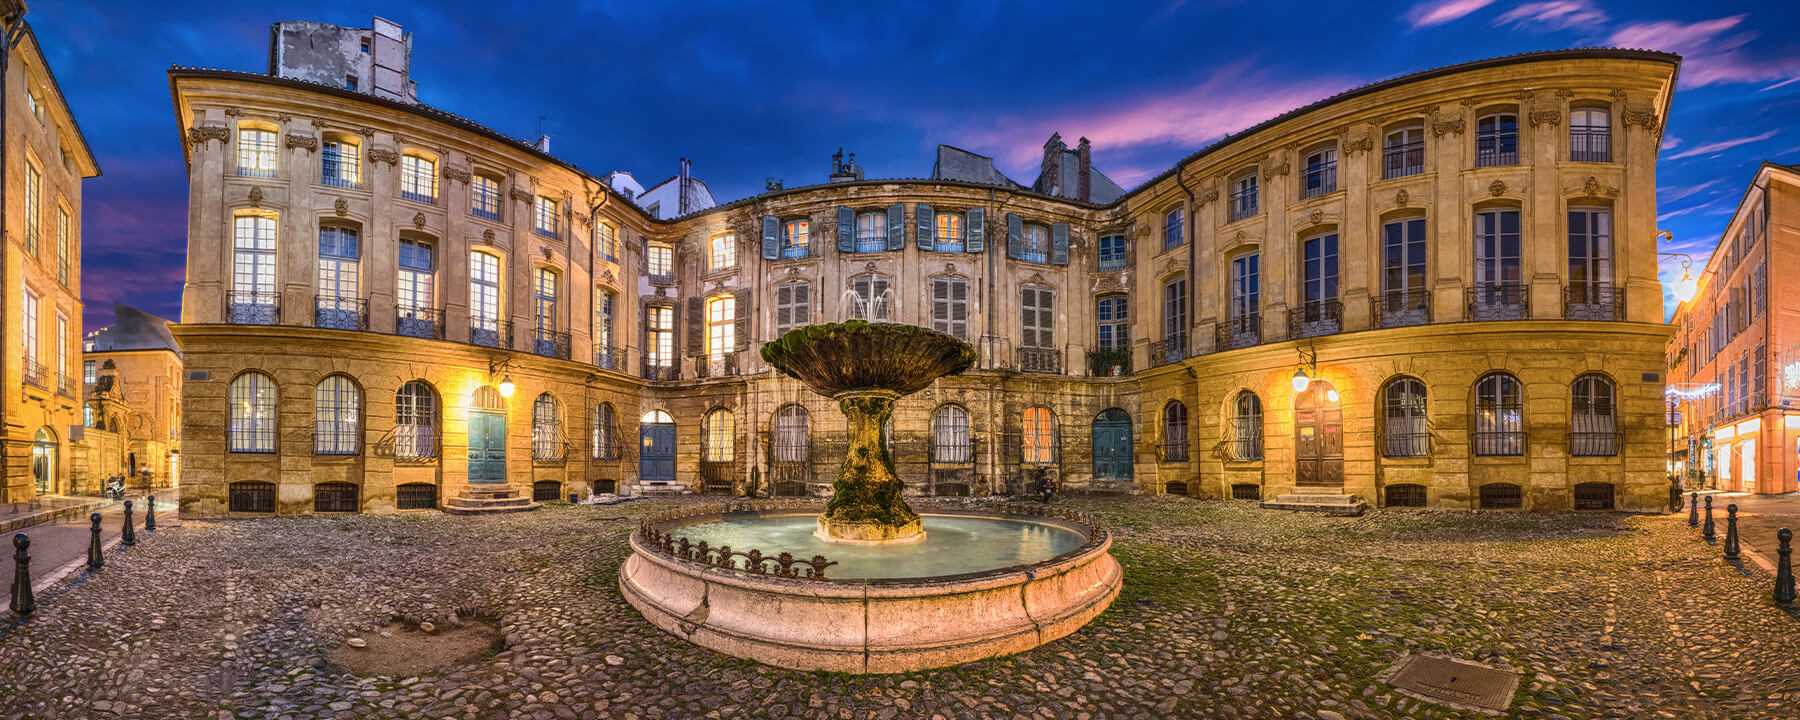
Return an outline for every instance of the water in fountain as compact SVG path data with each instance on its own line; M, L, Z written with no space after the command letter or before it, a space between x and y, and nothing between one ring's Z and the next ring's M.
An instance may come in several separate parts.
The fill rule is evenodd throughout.
M924 516L924 539L916 543L898 545L844 544L816 536L817 520L812 514L761 518L731 519L685 527L671 533L691 541L742 548L761 548L783 551L803 558L822 554L839 563L830 570L832 577L847 579L912 578L963 574L1038 562L1075 549L1085 543L1085 535L1056 525L998 518L940 515Z
M838 304L837 322L842 322L851 319L861 319L876 323L895 322L899 312L899 305L897 297L891 289L883 290L881 294L867 301L854 289L846 289Z

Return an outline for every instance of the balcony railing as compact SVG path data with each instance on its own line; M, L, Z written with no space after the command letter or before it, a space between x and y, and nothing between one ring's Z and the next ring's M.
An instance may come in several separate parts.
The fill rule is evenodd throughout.
M1518 153L1516 149L1516 137L1510 144L1511 149L1504 149L1504 145L1499 142L1488 142L1484 141L1478 144L1476 159L1476 167L1483 167L1506 166L1518 164Z
M1304 173L1302 193L1302 198L1309 198L1333 192L1337 190L1337 166L1335 160L1307 167Z
M954 433L949 433L949 437L934 440L930 447L930 462L935 465L971 465L977 456L975 440L967 435L958 436Z
M1342 331L1342 310L1340 300L1311 301L1288 311L1289 338L1307 338L1335 334Z
M322 163L320 183L325 186L349 189L361 189L362 185L359 179L343 177L342 167L336 163L327 162Z
M399 194L402 199L429 204L435 204L436 196L432 194L402 190Z
M1061 352L1054 348L1022 347L1017 349L1017 355L1018 369L1023 372L1031 373L1058 374L1062 372L1060 365Z
M315 327L345 330L368 330L367 300L362 298L324 295L315 295Z
M1576 162L1611 162L1610 145L1610 130L1603 128L1570 128L1570 160Z
M1234 192L1230 199L1229 221L1233 222L1254 216L1258 213L1258 204L1257 189L1251 189Z
M706 378L734 377L739 374L738 354L735 352L703 355L696 362L696 378Z
M1097 270L1103 272L1121 270L1125 268L1125 254L1121 251L1099 255L1097 266Z
M557 331L541 327L535 329L534 334L533 352L538 355L563 359L571 359L571 333L564 331Z
M470 344L496 348L508 349L512 348L513 323L509 320L498 320L476 317L471 317L470 322Z
M1584 283L1566 286L1564 290L1564 319L1575 320L1604 321L1618 321L1624 319L1623 309L1624 295L1619 289L1609 284L1599 283Z
M1216 329L1216 349L1223 350L1250 347L1261 343L1261 330L1260 313L1251 313L1241 316L1233 317L1219 324Z
M886 248L886 234L874 235L858 235L854 239L854 252L862 253L885 252Z
M1467 289L1467 310L1466 319L1473 321L1490 321L1521 320L1528 317L1528 294L1524 285L1515 283L1498 283L1479 285Z
M77 386L74 378L68 374L64 373L57 373L57 394L70 399L79 399L80 395L78 393Z
M593 364L603 369L621 372L627 372L626 357L622 348L607 346L595 346L594 351L594 357Z
M430 339L445 339L445 314L443 310L429 307L408 305L396 305L396 333L403 336Z
M779 255L781 259L803 259L809 257L810 244L787 244L779 248Z
M490 220L497 221L501 220L498 210L485 208L478 205L471 207L471 214L475 216Z
M273 325L278 323L280 318L279 294L274 292L232 291L228 298L228 303L230 322L234 324Z
M1383 168L1383 177L1389 179L1422 174L1424 162L1423 140L1391 144L1384 149Z
M653 283L669 284L675 282L675 277L672 270L670 270L660 273L652 271L648 274L648 280Z
M242 166L237 166L237 175L241 177L260 178L269 179L277 177L277 170L270 168L261 168Z
M646 355L641 358L640 367L640 376L648 380L671 381L679 379L679 367L673 358L659 359Z
M26 355L23 361L23 372L25 384L37 387L47 391L51 389L51 371L49 367L36 361L33 357Z
M1150 361L1154 367L1182 362L1190 356L1190 346L1188 333L1182 332L1166 336L1164 340L1151 342L1149 347Z
M1257 417L1239 417L1229 418L1229 437L1218 445L1217 450L1221 459L1231 462L1255 462L1263 459L1263 442L1261 418Z
M1390 291L1371 298L1373 326L1377 328L1389 328L1406 327L1427 324L1431 321L1430 302L1430 293L1422 288L1401 291Z
M1617 456L1621 437L1619 432L1571 432L1569 435L1571 456L1580 457L1610 457Z

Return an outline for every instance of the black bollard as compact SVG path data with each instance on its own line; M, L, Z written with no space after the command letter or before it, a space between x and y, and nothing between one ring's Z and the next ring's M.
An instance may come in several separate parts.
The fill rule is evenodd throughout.
M101 525L102 519L100 513L95 512L90 515L91 527L87 566L91 569L99 569L103 567L104 561L101 537Z
M30 557L28 553L30 541L25 533L17 533L13 541L15 548L15 574L11 590L10 609L18 615L25 616L35 611L35 601L29 567Z
M1734 561L1739 558L1740 548L1737 524L1737 507L1735 503L1727 504L1727 530L1723 550L1725 560Z
M1791 546L1792 532L1787 528L1782 528L1777 532L1778 544L1778 556L1774 597L1776 604L1783 606L1791 606L1795 599L1795 583L1791 567Z
M572 504L576 504L579 502L578 493L569 493L569 502Z
M1698 509L1699 503L1698 492L1690 493L1690 500L1689 505L1690 515L1688 521L1690 527L1699 527Z
M1703 539L1710 543L1715 540L1716 536L1712 507L1712 496L1710 495L1705 498L1705 514L1703 526Z
M124 503L123 524L122 536L121 537L122 545L129 547L135 545L135 535L133 527L132 514L133 502L127 499Z
M144 530L148 531L153 531L156 529L154 517L154 495L149 495L146 499Z

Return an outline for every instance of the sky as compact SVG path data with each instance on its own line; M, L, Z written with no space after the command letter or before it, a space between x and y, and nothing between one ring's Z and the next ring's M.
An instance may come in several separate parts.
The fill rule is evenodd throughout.
M1685 57L1658 168L1659 223L1676 238L1662 250L1690 254L1701 268L1761 161L1799 164L1800 111L1800 3L1673 2L1669 0L1445 0L1317 5L1223 0L827 3L684 0L679 2L433 0L425 3L171 0L34 0L28 17L104 173L83 188L83 288L88 332L109 324L115 300L177 319L185 260L187 182L166 73L171 64L266 72L270 23L299 19L366 28L373 14L398 22L414 35L413 74L422 101L518 137L551 134L554 154L597 175L627 169L648 185L673 175L684 156L721 202L756 194L770 177L794 186L823 182L838 147L853 153L871 177L926 177L941 142L993 156L1011 178L1030 183L1049 134L1093 140L1095 165L1128 190L1224 135L1352 87L1425 69L1518 52L1596 45L1672 50ZM1681 273L1676 259L1664 261L1665 287Z

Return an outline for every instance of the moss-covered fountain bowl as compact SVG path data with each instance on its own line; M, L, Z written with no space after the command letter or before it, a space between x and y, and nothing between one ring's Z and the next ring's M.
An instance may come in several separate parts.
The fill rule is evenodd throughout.
M902 396L924 389L940 377L959 374L976 364L974 348L952 336L918 326L852 320L841 323L802 326L762 346L761 357L782 373L799 380L821 395L836 398L850 392L877 391Z

